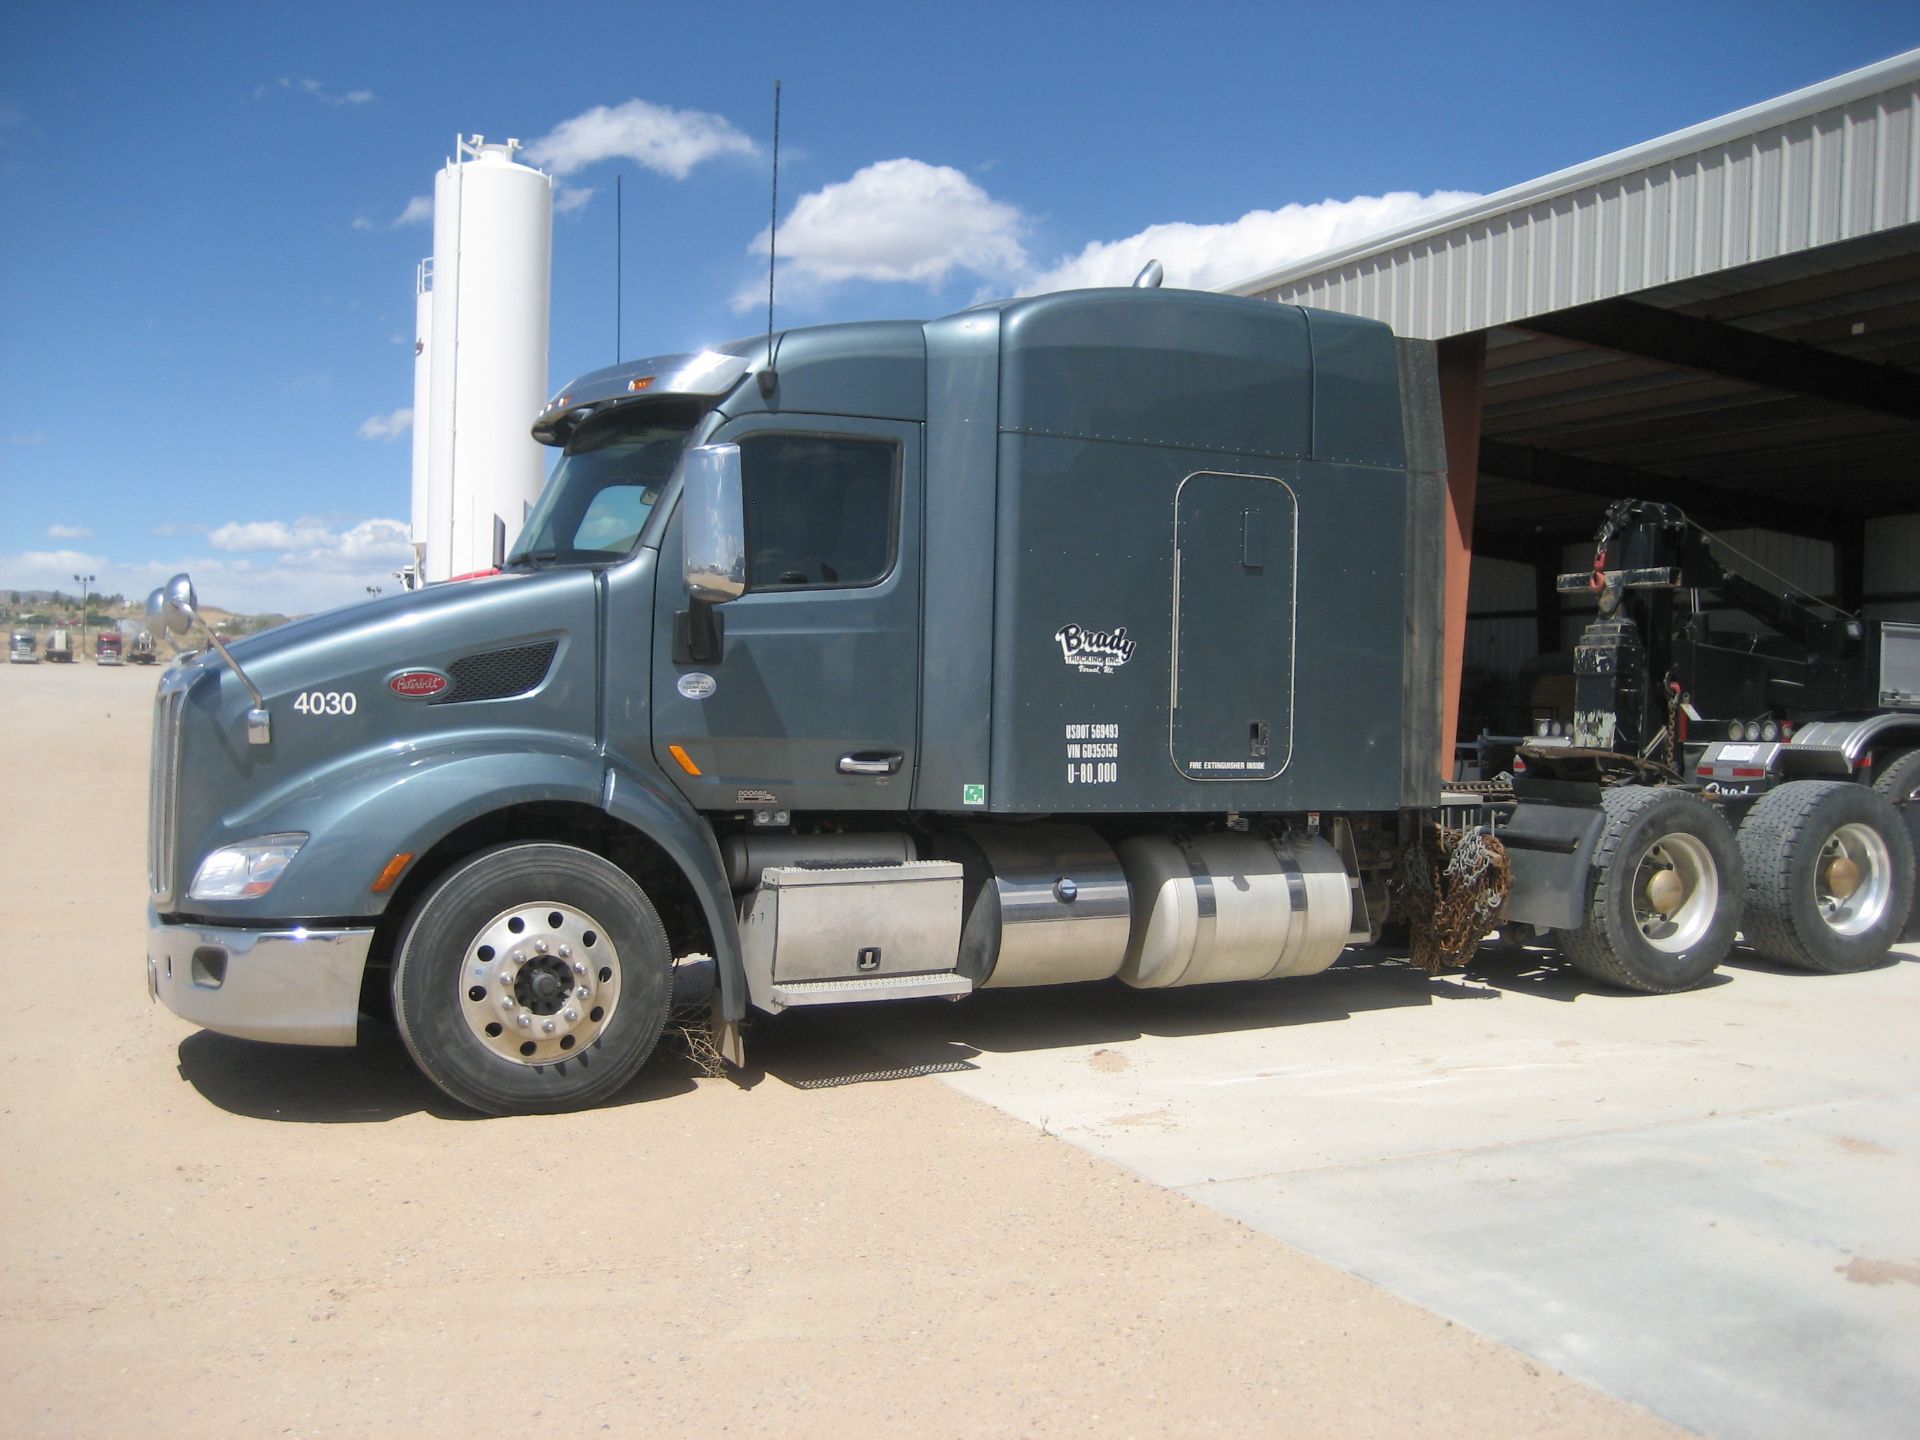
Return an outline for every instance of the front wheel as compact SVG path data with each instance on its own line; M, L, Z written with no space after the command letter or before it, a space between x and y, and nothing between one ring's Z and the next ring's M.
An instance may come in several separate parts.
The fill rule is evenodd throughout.
M1779 786L1756 803L1739 830L1747 876L1747 940L1762 957L1823 974L1857 971L1880 962L1902 930L1913 895L1914 855L1904 825L1885 795L1863 785L1847 782L1798 781Z
M1676 789L1623 786L1602 793L1605 823L1595 861L1584 926L1556 932L1560 949L1576 970L1592 979L1642 992L1666 993L1693 988L1711 974L1730 950L1738 924L1742 885L1741 858L1732 833L1718 812L1696 795Z
M626 1084L649 1056L664 1026L671 981L671 953L657 914L645 894L625 872L600 856L564 844L528 843L503 846L476 856L432 885L409 918L393 968L392 994L400 1036L420 1070L451 1099L495 1115L572 1111L604 1101Z

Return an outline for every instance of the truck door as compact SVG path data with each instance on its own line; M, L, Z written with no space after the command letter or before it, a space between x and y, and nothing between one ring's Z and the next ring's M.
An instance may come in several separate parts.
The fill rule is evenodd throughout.
M1176 496L1175 656L1170 752L1178 772L1192 780L1271 779L1286 768L1292 745L1297 509L1294 492L1280 478L1199 471L1183 480Z
M679 515L667 527L658 570L653 710L655 760L702 809L905 809L911 795L916 753L919 682L921 443L917 424L814 416L755 416L729 422L712 439L741 446L747 545L747 592L715 612L723 628L718 659L696 660L675 639L676 618L690 610L683 583Z

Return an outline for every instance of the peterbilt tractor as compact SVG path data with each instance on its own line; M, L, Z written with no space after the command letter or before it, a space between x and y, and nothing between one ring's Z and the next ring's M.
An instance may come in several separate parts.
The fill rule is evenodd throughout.
M680 959L711 957L711 1033L722 1056L742 1064L748 1015L847 1003L883 1003L1108 979L1147 989L1311 975L1382 932L1392 879L1434 844L1440 761L1443 453L1433 349L1356 318L1218 295L1136 289L1079 291L982 306L939 320L804 328L598 371L563 387L532 423L558 463L497 574L379 598L203 652L163 677L154 716L148 976L151 992L195 1024L251 1039L343 1046L388 1016L424 1074L460 1103L494 1114L568 1109L603 1101L631 1079L661 1036ZM1548 925L1582 971L1641 990L1683 989L1708 974L1731 944L1740 861L1714 805L1655 776L1539 781L1513 808L1510 922ZM194 587L181 575L149 599L156 630L196 624Z

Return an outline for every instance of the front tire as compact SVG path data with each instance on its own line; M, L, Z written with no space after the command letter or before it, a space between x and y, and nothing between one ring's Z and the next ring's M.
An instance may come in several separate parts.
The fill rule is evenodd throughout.
M560 844L528 843L497 847L474 857L430 886L407 922L392 971L393 1006L400 1037L420 1070L449 1097L473 1109L493 1115L547 1113L585 1108L604 1101L626 1085L651 1053L664 1025L671 983L671 954L662 926L646 894L623 870L593 853Z
M1556 932L1561 952L1579 973L1604 983L1648 993L1669 993L1692 988L1704 981L1728 954L1738 927L1742 879L1740 853L1721 814L1694 794L1670 788L1623 786L1602 792L1606 822L1593 864L1594 875L1583 927Z
M1782 785L1762 797L1748 814L1739 835L1747 876L1747 940L1763 958L1820 973L1848 973L1881 963L1905 923L1913 892L1915 856L1904 825L1885 795L1859 783L1800 781Z

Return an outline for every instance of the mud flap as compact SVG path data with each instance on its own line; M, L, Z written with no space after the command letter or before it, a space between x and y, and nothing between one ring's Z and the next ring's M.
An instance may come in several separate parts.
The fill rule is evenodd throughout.
M1591 864L1605 825L1605 813L1598 807L1558 805L1521 800L1497 836L1506 847L1511 868L1511 887L1503 918L1544 928L1576 929L1585 923L1587 894Z

